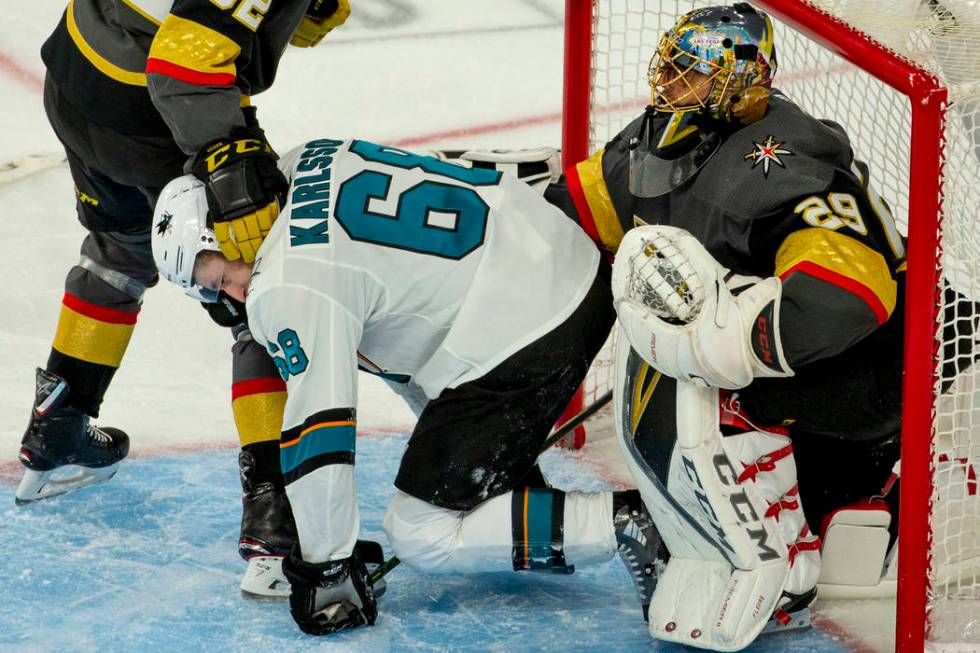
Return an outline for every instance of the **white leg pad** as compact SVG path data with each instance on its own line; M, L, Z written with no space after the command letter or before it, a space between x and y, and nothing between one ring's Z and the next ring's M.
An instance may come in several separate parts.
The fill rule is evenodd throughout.
M821 595L848 595L846 588L851 588L850 595L855 595L861 587L869 592L881 584L888 550L890 513L883 501L867 501L859 505L849 506L832 513L823 539L822 568L819 580Z
M643 451L636 447L633 431L641 418L623 411L645 405L637 400L640 394L631 384L647 375L624 339L617 344L615 401L619 439L627 465L672 557L658 582L648 614L652 637L715 651L738 651L753 642L774 615L783 620L781 608L792 600L783 591L804 596L814 588L819 570L819 539L810 534L797 495L795 466L789 439L759 430L723 439L720 430L718 391L680 382L676 383L674 424L661 425L661 431L643 432ZM645 460L646 451L670 457L665 471L663 460Z
M729 563L690 558L671 558L659 580L649 611L649 626L651 634L656 638L719 651L738 651L752 642L768 620L775 602L764 598L772 595L773 589L780 587L785 577L785 568L779 565L764 565L754 570L748 571L733 568Z

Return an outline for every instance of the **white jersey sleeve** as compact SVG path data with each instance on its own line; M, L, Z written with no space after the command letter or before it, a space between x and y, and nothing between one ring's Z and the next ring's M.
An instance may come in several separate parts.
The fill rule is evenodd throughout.
M304 560L315 562L349 557L356 542L359 525L354 479L357 385L356 347L361 335L361 320L330 298L306 288L279 286L274 293L249 294L248 309L253 336L266 347L287 384L287 395L280 448L280 458L288 497L294 514Z

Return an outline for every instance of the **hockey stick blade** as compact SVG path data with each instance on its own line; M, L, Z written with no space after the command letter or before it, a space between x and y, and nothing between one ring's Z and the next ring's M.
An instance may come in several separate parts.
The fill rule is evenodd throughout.
M584 422L610 402L613 396L613 391L609 390L584 409L553 431L545 441L540 453L544 453L562 437ZM400 559L396 556L392 557L380 565L369 578L372 585L382 578L401 563Z

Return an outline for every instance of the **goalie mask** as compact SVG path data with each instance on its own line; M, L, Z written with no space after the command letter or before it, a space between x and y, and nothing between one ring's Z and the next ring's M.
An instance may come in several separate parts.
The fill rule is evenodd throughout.
M709 7L686 13L663 37L649 64L648 79L653 93L639 135L630 141L630 192L637 197L655 197L671 191L695 176L722 142L721 132L759 120L765 113L776 63L772 24L768 16L743 3L732 6Z
M188 174L170 181L161 192L155 207L152 231L152 248L154 260L161 275L169 281L183 288L188 296L198 300L210 303L217 301L219 289L203 287L196 283L193 272L197 256L202 251L220 252L213 230L207 224L208 207L204 184L192 175Z
M743 2L730 7L720 6L695 10L681 17L671 30L664 34L651 60L648 71L648 79L652 89L651 104L659 110L670 113L699 112L721 121L748 124L761 118L764 113L777 63L773 38L773 26L768 16Z

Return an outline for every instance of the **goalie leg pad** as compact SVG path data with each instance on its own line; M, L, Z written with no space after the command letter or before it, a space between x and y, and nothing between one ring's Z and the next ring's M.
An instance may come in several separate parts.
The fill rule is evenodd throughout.
M651 420L645 428L642 412L648 408L663 415L672 412L656 394L656 380L642 388L649 367L623 338L617 344L615 397L619 440L629 468L672 557L658 583L649 612L650 632L655 638L713 650L736 651L748 645L758 636L774 613L795 598L783 593L794 574L803 578L792 586L803 586L808 578L816 579L810 564L805 573L794 572L794 565L818 555L811 545L798 545L812 540L795 497L795 467L787 438L755 431L726 443L719 430L719 391L683 383L665 384L673 392L674 415L672 420ZM642 452L671 458L665 471L658 460L647 460ZM649 440L659 438L665 441L653 447Z
M820 539L811 532L802 509L792 445L788 437L763 431L751 431L722 438L722 443L729 459L739 468L738 482L743 485L753 485L768 505L764 515L767 520L775 521L787 546L790 571L777 607L782 608L793 605L798 597L805 597L813 593L821 570ZM785 615L777 613L775 618L785 620Z

